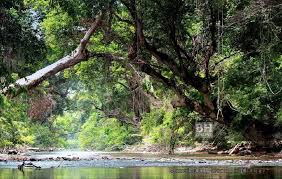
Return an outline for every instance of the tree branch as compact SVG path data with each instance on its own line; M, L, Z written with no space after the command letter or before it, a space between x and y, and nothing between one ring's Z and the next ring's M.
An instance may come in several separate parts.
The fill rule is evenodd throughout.
M216 116L214 112L207 106L199 103L200 102L193 101L187 97L182 89L178 86L177 85L174 80L169 79L165 77L160 73L153 69L150 65L146 64L144 64L139 68L141 68L141 72L142 71L154 78L156 80L160 81L169 88L173 90L181 100L183 104L192 110L193 110L204 116L209 117L213 119L216 119ZM220 122L222 121L217 121Z
M175 61L175 60L165 53L160 51L155 47L147 42L143 31L143 27L141 21L138 17L138 16L135 4L135 0L131 0L130 3L131 1L130 7L128 7L128 9L135 23L135 28L137 37L137 44L143 45L142 46L146 49L160 62L164 64L174 73L182 79L185 83L190 85L202 93L206 93L208 89L206 87L205 83L205 79L198 76L193 73L189 72L189 70L185 68L184 69L178 65Z
M43 81L53 75L63 70L75 65L80 62L89 58L88 53L86 47L91 37L101 24L102 23L103 13L101 13L96 17L95 21L89 29L81 40L80 43L77 48L68 55L64 57L56 62L43 68L28 76L20 79L18 80L13 84L12 84L0 91L0 93L7 94L11 92L15 87L16 89L16 96L19 92L20 87L21 88L30 89L37 86L38 85Z

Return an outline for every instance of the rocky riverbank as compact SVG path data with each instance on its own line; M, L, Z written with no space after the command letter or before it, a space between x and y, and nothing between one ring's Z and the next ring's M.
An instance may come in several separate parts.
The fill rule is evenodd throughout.
M17 168L23 165L23 161L30 166L35 166L38 168L77 167L128 167L167 166L223 166L244 167L248 168L254 166L282 166L282 159L273 157L262 158L252 157L236 157L224 156L216 157L208 155L184 156L180 156L174 155L174 156L151 154L145 154L113 153L80 152L68 151L61 151L59 152L55 152L35 154L30 156L19 156L21 157L15 155L11 158L6 158L6 160L0 162L0 168Z
M179 146L175 147L174 154L184 155L187 154L198 154L202 153L204 154L206 153L216 155L220 155L241 156L257 156L255 157L263 156L282 157L282 151L278 152L273 150L272 149L271 147L265 148L267 147L260 147L253 144L252 142L245 141L239 143L233 147L228 149L220 149L210 144L206 144L196 143L195 146L191 147L187 147ZM169 148L162 146L155 145L141 144L137 144L139 145L130 146L125 149L124 152L133 153L168 153Z
M55 151L51 152L29 152L12 155L8 154L0 154L0 162L16 162L29 161L33 162L38 161L80 161L115 160L144 160L148 159L165 160L184 160L188 159L199 160L277 160L282 159L282 153L273 154L255 155L248 155L244 156L228 155L221 154L221 155L214 154L210 154L207 152L196 152L187 154L180 154L170 155L158 153L149 153L145 152L141 153L116 152L104 152L82 151Z
M142 144L128 147L122 152L105 152L83 151L66 151L62 149L56 149L50 148L46 149L34 148L27 147L14 149L4 150L2 154L0 152L0 162L6 162L13 161L18 162L25 161L29 161L33 162L38 161L78 161L82 160L86 161L99 160L110 160L131 159L129 160L148 158L153 158L157 157L159 159L163 158L172 159L188 159L199 159L222 160L234 159L251 160L260 160L258 159L266 160L264 159L278 160L282 158L282 151L274 153L272 152L268 152L260 148L256 148L252 143L248 142L241 142L232 148L227 150L219 150L215 147L211 145L207 145L199 144L193 147L175 147L175 155L167 155L167 150L163 147L151 145L146 145Z

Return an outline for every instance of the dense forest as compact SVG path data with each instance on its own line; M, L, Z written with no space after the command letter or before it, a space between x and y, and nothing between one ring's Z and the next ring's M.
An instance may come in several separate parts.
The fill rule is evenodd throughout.
M207 141L222 148L231 147L241 141L251 141L258 145L268 146L281 151L282 129L282 0L0 0L0 8L0 148L24 146L75 148L102 150L121 150L130 145L143 143L161 147L172 153L175 146L190 146L203 140L196 137L194 128L197 121L210 121L216 124L215 136Z

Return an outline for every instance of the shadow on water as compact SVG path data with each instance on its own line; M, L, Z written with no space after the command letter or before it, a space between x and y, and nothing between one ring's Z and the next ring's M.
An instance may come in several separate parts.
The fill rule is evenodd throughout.
M253 167L249 168L233 167L221 167L218 166L214 167L137 167L115 168L52 168L36 170L37 169L25 169L24 173L16 169L0 169L0 179L61 179L63 178L68 179L94 179L98 178L113 179L132 179L163 178L167 179L182 178L191 178L195 179L204 178L222 179L229 178L255 178L253 179L262 178L282 178L282 167Z

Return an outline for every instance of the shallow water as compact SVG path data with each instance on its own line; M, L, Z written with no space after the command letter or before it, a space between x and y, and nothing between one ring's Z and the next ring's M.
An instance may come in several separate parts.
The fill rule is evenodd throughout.
M264 178L276 178L274 179L282 178L282 167L253 167L249 168L235 167L127 167L125 168L54 168L35 170L37 169L26 169L22 172L17 169L0 169L0 178L3 179L70 179L96 179L100 178L109 179L145 179L149 178L158 179L165 178L163 179L186 178L193 178L197 179L204 178L222 179L229 178L257 178L255 179Z
M11 160L6 162L0 162L0 179L62 179L89 179L94 178L124 179L131 178L135 179L152 178L163 178L167 179L174 178L256 178L282 178L282 159L278 158L261 158L251 157L251 158L223 156L205 155L193 155L175 156L152 154L142 154L116 153L72 151L56 151L52 152L36 152L26 153L25 156L41 159L47 158L47 160L35 161L31 162L37 166L43 167L40 169L25 168L23 172L17 169L18 165L22 164L22 161ZM80 161L53 160L48 160L50 158L65 157L79 157Z

